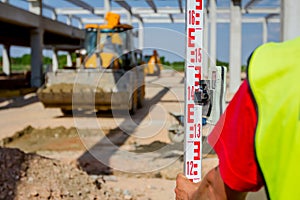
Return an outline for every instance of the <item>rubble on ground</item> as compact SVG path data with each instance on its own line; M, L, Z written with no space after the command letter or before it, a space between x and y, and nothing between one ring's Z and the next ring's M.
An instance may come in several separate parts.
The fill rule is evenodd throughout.
M85 172L56 160L46 158L33 153L27 154L17 149L5 148L0 148L0 199L6 200L41 199L82 199L86 200L91 199L91 200L102 199L100 200L109 199L134 199L129 191L123 191L115 192L113 188L108 188L105 184L105 179L100 176L90 177Z

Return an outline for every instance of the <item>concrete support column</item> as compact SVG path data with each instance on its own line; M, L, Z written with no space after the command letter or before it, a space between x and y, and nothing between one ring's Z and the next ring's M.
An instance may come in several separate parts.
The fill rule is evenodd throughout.
M111 0L104 0L104 9L106 13L110 11L111 9Z
M263 37L262 41L263 43L267 43L268 39L268 26L267 28L268 24L267 19L264 19L263 23L262 23Z
M300 28L299 24L300 18L299 12L300 8L300 1L298 0L281 0L281 40L283 41L295 38L295 37L300 36Z
M56 14L55 10L53 10L52 14L52 18L51 16L52 20L57 20L57 12Z
M217 49L216 51L217 45L217 15L216 4L216 0L210 0L209 14L210 24L210 61L210 66L215 66L216 64L216 59Z
M138 45L140 50L143 50L144 46L144 26L142 21L140 19L138 22L138 29L139 27L138 32Z
M43 56L42 54L43 46L43 30L38 28L37 29L33 29L31 32L30 38L31 52L31 86L34 87L40 87L42 84L43 77L42 76Z
M71 25L72 23L72 17L73 16L69 15L67 17L66 23L67 25Z
M229 92L231 93L235 93L238 89L241 83L241 55L242 51L241 44L242 38L241 29L242 25L241 2L233 1L235 2L231 2L230 15L230 46L230 55L229 64L230 66L229 71L230 77Z
M67 64L65 64L69 67L72 67L72 59L71 54L69 51L67 54Z
M28 0L29 4L29 11L37 15L42 15L42 0Z
M80 19L78 26L79 29L83 29L83 23Z
M203 73L204 77L207 77L208 75L208 69L209 61L208 63L209 58L208 49L208 35L209 29L208 31L209 26L207 10L205 8L204 15L205 15L204 18L204 26L203 35L204 33L203 38L204 36L203 41Z
M11 73L11 66L10 51L10 45L3 45L2 56L3 71L5 75L10 75Z
M56 49L54 48L53 47L52 62L52 70L53 72L57 71L59 66L58 59L58 53Z
M132 25L132 16L130 12L128 12L127 15L127 23L131 25Z

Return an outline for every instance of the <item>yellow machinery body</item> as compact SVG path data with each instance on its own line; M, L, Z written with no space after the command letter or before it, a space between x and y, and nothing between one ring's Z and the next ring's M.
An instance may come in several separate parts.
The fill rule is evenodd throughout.
M162 64L161 64L159 55L158 55L156 50L154 50L153 53L153 55L149 56L145 56L145 61L146 59L147 63L144 69L145 74L152 75L160 75L161 70L163 69Z
M77 51L78 57L76 64L76 68L72 70L68 69L59 70L55 72L50 72L46 74L46 82L44 86L38 90L38 94L39 98L45 107L59 107L65 114L75 109L86 109L101 110L118 109L135 111L137 107L141 107L143 103L145 94L144 77L144 72L137 62L135 50L133 46L133 42L132 25L120 24L120 15L109 12L106 16L107 23L102 25L93 24L89 24L85 26L86 36L84 47L86 48Z

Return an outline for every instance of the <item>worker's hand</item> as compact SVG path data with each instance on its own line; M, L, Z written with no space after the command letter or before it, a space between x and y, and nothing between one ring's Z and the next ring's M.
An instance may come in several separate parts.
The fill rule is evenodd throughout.
M197 195L197 191L200 184L201 183L194 183L192 182L188 179L182 174L178 174L176 180L176 186L175 190L176 196L176 200L195 200Z

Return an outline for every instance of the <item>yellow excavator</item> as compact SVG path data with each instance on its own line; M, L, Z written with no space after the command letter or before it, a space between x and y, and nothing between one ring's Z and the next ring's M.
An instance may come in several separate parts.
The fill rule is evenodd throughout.
M163 69L162 65L160 61L160 58L156 50L153 50L153 54L150 56L151 55L147 55L144 57L144 61L148 64L145 65L144 70L145 74L150 75L157 75L159 76L162 69Z
M60 108L64 114L70 114L74 109L111 110L128 110L133 114L139 106L140 108L143 104L145 93L144 74L143 69L139 64L137 58L138 54L133 45L133 39L132 26L127 24L120 24L120 15L108 11L106 18L107 23L102 25L93 24L89 24L85 26L86 33L84 45L84 49L77 50L76 67L72 69L61 69L54 72L48 72L45 79L46 81L43 87L38 90L38 97L45 107L56 107Z

